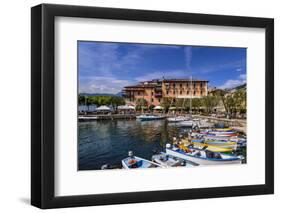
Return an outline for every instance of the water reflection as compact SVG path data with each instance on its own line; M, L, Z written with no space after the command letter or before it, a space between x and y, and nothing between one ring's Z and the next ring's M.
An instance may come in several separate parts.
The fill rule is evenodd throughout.
M117 165L121 167L121 160L127 157L128 150L132 150L136 155L147 159L151 159L153 149L154 150L160 150L164 151L165 145L167 142L171 141L174 136L178 136L180 134L184 134L184 130L175 125L168 125L165 120L149 121L145 121L143 122L135 120L114 120L112 121L101 121L79 122L78 132L79 136L79 170L95 170L100 169L103 164Z

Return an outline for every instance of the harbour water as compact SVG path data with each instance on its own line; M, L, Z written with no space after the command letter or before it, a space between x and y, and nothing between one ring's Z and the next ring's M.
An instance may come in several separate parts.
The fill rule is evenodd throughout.
M147 121L139 121L134 119L132 120L107 120L101 121L79 122L78 133L79 152L78 154L79 160L78 162L79 170L100 170L102 165L107 164L121 167L121 160L128 156L128 151L133 151L135 155L150 160L155 150L164 152L166 143L171 142L174 136L179 136L180 134L184 134L190 129L184 128L180 128L178 125L169 123L165 120Z

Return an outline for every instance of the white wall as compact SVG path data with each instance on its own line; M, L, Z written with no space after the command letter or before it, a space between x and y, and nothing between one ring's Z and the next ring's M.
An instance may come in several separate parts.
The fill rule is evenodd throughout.
M1 99L0 112L1 129L0 132L0 142L1 146L0 153L1 170L0 181L0 212L38 212L39 210L29 205L30 187L30 7L42 2L34 0L24 1L11 1L1 1L1 16L0 51L1 57L0 76L0 95ZM208 1L196 0L192 1L184 0L156 0L152 1L136 0L135 1L129 0L118 1L110 0L105 1L83 0L78 1L72 0L56 0L51 1L45 0L44 3L73 4L113 7L118 7L155 10L166 10L187 12L250 16L271 17L275 18L275 68L276 72L275 79L275 109L281 108L280 97L280 93L281 87L276 84L281 81L280 67L280 55L281 47L280 43L281 31L281 19L280 6L277 0L258 1L232 0L234 1L216 0ZM162 212L180 211L189 212L225 212L229 212L264 211L264 212L280 208L280 193L281 189L280 180L281 173L280 166L281 158L280 151L276 151L276 156L275 195L257 196L234 198L206 199L202 200L183 201L125 205L51 210L58 212L91 212L95 211L104 212L130 212L134 211L143 212L153 211ZM277 134L281 126L279 109L275 115L275 130ZM275 150L281 150L280 141L281 137L276 134L275 138Z

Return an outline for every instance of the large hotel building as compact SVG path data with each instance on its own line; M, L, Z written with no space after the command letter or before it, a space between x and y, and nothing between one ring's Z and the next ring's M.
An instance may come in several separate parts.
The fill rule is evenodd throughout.
M174 100L178 98L199 98L208 95L208 81L204 80L178 79L164 79L162 80L156 79L149 81L141 82L137 85L129 86L124 87L123 91L123 95L125 98L127 103L135 104L138 99L145 99L149 105L159 106L163 98L171 98Z

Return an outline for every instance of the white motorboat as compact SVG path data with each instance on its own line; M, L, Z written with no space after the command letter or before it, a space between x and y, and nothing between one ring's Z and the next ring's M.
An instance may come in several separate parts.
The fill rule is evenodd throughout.
M78 119L81 120L89 120L87 121L94 120L98 120L98 117L96 116L78 116Z
M188 118L184 116L177 116L175 117L171 117L167 118L167 121L170 122L179 122L188 120Z
M136 116L137 119L143 121L158 120L166 118L164 117L166 116L158 115L147 115L143 114L143 115Z
M185 120L187 121L183 121L179 122L179 125L183 127L187 127L192 128L194 126L194 122L191 120Z

